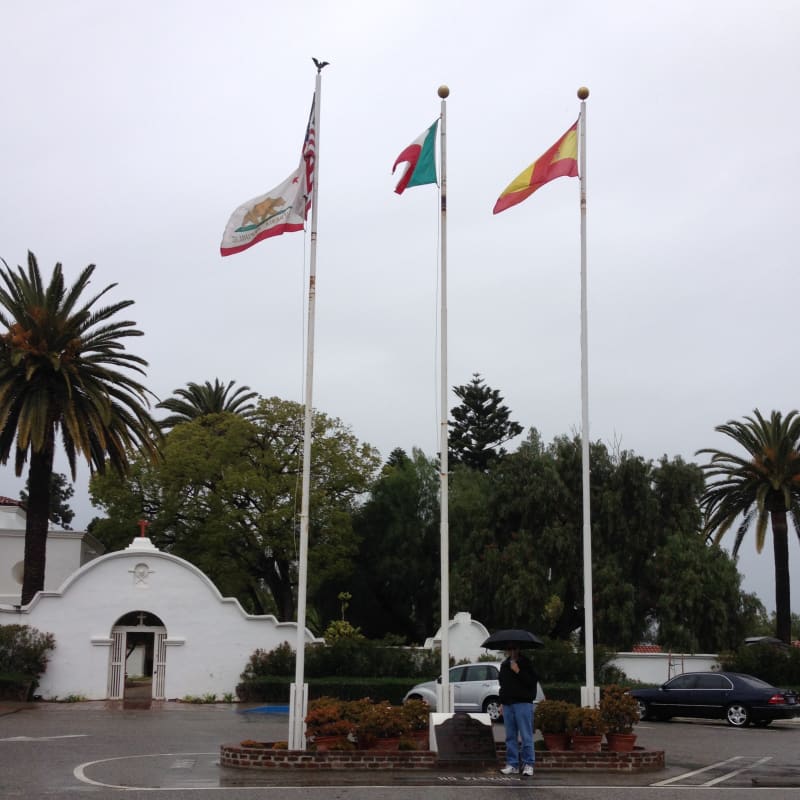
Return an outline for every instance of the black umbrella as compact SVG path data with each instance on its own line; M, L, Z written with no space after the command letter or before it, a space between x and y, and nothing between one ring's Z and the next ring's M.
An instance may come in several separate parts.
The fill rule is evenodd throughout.
M491 635L483 642L481 646L489 649L501 650L505 650L511 647L524 648L544 647L544 643L539 637L532 633L521 629L507 629L497 631Z

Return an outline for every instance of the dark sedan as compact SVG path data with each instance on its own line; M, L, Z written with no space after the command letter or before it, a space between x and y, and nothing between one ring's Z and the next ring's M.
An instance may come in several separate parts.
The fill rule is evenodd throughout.
M679 675L657 688L631 690L630 694L638 700L641 719L667 720L672 717L690 717L726 719L729 724L735 727L744 727L750 724L760 727L768 726L773 720L793 718L800 715L800 706L795 692L777 688L755 677L746 674L727 672L695 672Z

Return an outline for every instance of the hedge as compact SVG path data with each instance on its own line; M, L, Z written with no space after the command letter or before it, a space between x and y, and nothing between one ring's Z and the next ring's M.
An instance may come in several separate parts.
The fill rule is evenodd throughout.
M0 673L0 700L26 701L32 699L33 690L37 684L37 680L36 676L14 673Z
M413 684L407 678L374 678L333 676L325 678L307 678L309 699L313 699L324 696L330 696L345 700L353 700L368 697L375 699L385 700L398 705ZM242 702L288 703L292 679L284 676L263 676L241 682L236 688L236 694Z

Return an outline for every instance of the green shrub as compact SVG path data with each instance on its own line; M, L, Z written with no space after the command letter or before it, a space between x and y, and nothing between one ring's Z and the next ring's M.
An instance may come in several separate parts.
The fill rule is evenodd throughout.
M307 678L309 699L314 699L324 696L334 697L340 700L356 700L364 697L383 698L394 704L399 704L413 683L406 679L343 677L334 676L327 678ZM255 702L281 704L287 704L289 700L291 678L276 676L264 676L247 681L243 681L236 686L236 694L242 702Z
M31 681L31 693L38 684L38 680L45 671L48 661L48 651L55 649L55 639L52 633L43 633L28 625L11 624L0 626L0 674L9 675L13 674L25 676Z
M6 700L25 701L31 699L32 694L35 682L31 676L14 673L0 674L0 700Z
M408 678L415 682L437 676L440 669L440 656L438 651L418 651L387 645L381 641L342 638L327 645L314 645L306 647L305 660L305 678L338 676L376 678ZM268 676L279 676L294 677L295 667L295 653L287 641L270 651L257 650L251 655L245 668L240 677L245 682Z
M525 652L531 659L544 687L560 683L585 685L586 666L584 649L575 647L570 641L544 639L544 646ZM609 664L616 654L605 647L599 645L594 648L595 681L597 685L614 682L626 682L625 674Z
M305 678L309 685L310 696L315 698L315 686L325 686L324 693L343 699L356 699L366 696L383 697L396 704L415 683L437 679L441 671L441 656L438 650L414 650L399 646L390 638L379 640L343 638L328 644L307 646L305 656ZM289 696L289 686L295 675L295 654L290 644L286 641L271 651L257 650L250 656L235 692L241 701L286 703ZM580 688L585 682L585 655L570 643L559 641L546 641L544 647L529 652L548 698L580 704ZM606 667L613 654L598 647L594 652L598 674L614 674ZM625 679L614 675L617 683Z
M574 734L585 735L601 735L606 732L607 727L601 716L599 709L587 707L576 707L570 709L567 720L568 729Z
M568 730L568 719L570 713L575 706L567 702L559 700L547 699L538 703L536 709L534 719L535 723L535 727L543 733L554 734L566 733Z
M360 640L366 639L359 628L354 626L346 620L342 619L340 620L333 620L327 627L324 632L323 636L329 645L341 639Z
M295 660L294 651L287 641L270 651L258 649L252 653L245 668L240 677L245 681L266 676L293 676L295 669Z
M742 645L736 652L722 654L720 658L721 668L726 671L740 672L752 675L776 686L785 688L792 687L800 687L800 648L784 648L769 644Z
M599 706L600 713L609 733L632 734L633 726L639 722L638 704L635 698L629 694L625 688L614 683L603 688Z

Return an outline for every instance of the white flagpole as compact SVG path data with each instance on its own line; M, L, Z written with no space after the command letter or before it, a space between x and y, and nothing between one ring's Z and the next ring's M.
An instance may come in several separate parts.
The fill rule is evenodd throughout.
M587 301L586 194L586 100L590 90L582 86L577 93L581 101L579 139L580 216L581 260L581 396L582 418L582 485L584 601L585 677L586 683L582 700L584 706L595 707L593 621L591 527L590 504L590 462L588 396L588 334Z
M315 61L317 68L314 103L314 157L311 208L310 253L304 413L304 429L302 475L297 603L297 624L295 681L290 690L290 704L288 750L304 750L306 745L304 720L307 706L307 686L304 680L308 543L312 424L313 420L313 366L314 350L317 236L320 126L321 108L321 70L326 64Z
M449 676L449 545L448 486L448 414L447 349L447 289L446 272L447 250L446 201L446 99L449 95L449 87L439 86L438 94L441 99L441 118L440 133L441 159L441 188L440 192L441 216L441 266L440 293L441 297L440 350L440 538L441 634L441 680L437 702L437 712L448 713L453 712Z

